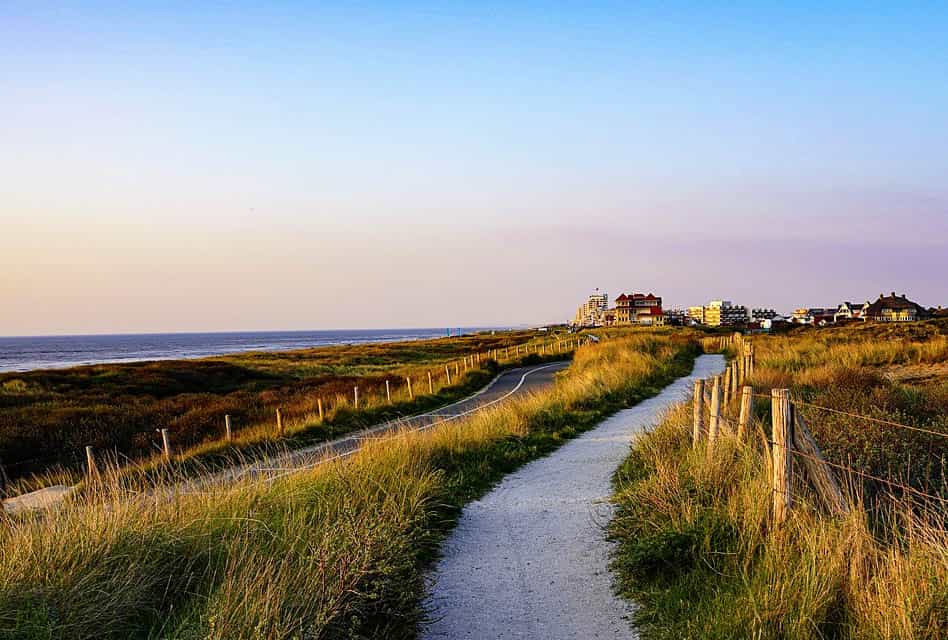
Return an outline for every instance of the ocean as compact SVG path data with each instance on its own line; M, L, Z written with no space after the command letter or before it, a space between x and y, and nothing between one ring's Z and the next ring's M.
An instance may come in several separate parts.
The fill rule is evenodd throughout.
M448 336L448 329L381 329L375 330L246 332L95 335L19 337L0 337L0 372L58 368L90 364L197 358L225 354L252 351L279 351L331 345L415 340ZM472 333L495 328L462 328L450 330L452 335Z

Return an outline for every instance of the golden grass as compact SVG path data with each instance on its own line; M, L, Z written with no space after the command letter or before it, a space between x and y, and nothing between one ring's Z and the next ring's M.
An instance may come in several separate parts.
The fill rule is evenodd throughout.
M5 521L0 535L0 638L115 638L138 637L232 639L257 638L411 637L420 614L421 568L461 503L482 491L502 473L539 454L623 404L642 397L679 370L689 346L666 335L638 335L578 349L574 366L551 390L501 405L424 432L408 432L370 442L347 460L331 462L269 482L219 483L169 498L170 476L144 493L131 493L123 474L107 475L101 484L61 508Z
M611 529L621 546L616 562L624 592L644 604L637 617L647 638L749 638L934 639L948 636L948 504L935 500L908 499L913 494L895 495L886 487L863 482L859 477L843 477L853 508L846 517L828 517L797 465L793 490L795 503L788 521L777 528L772 524L769 458L757 436L743 443L724 433L710 458L703 446L692 448L690 402L671 410L657 430L637 442L617 481L618 516ZM895 383L879 374L892 364L948 362L948 345L943 334L925 327L848 327L826 331L806 331L783 336L753 336L758 368L750 382L761 394L772 388L790 388L795 399L804 398L832 408L948 431L943 394L938 387L918 388ZM929 492L947 495L943 469L934 468L948 451L944 437L911 432L838 416L825 416L801 405L828 459L911 483ZM759 401L755 418L760 428L769 432L769 402Z

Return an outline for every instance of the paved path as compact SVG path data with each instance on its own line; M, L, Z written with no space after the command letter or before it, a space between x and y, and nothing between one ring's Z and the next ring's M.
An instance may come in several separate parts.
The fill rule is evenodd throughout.
M569 367L569 361L558 362L512 369L500 374L482 390L464 399L428 412L387 422L343 436L334 440L288 452L283 455L222 472L230 476L250 474L255 477L263 476L270 477L284 472L289 473L302 467L311 466L329 458L349 456L359 449L364 440L384 437L397 430L423 430L444 422L462 418L488 406L500 403L515 395L540 391L553 385L555 373ZM214 478L220 480L220 474Z
M423 639L523 639L552 640L635 637L628 621L632 606L615 596L608 566L612 547L605 539L604 527L611 518L612 474L628 453L630 440L647 426L657 423L663 409L687 396L696 377L706 377L723 369L722 356L700 355L692 375L677 380L657 396L612 416L594 429L569 442L549 456L533 462L506 477L491 493L465 507L458 525L443 547L443 556L430 578L427 606L432 621L421 631Z
M513 396L542 390L553 384L555 373L569 366L568 360L554 363L511 369L500 374L485 388L464 399L425 413L387 422L325 442L273 456L261 461L235 466L219 472L179 483L175 488L176 493L199 491L208 486L230 481L246 476L256 479L266 480L290 473L330 458L350 455L357 450L365 439L382 437L398 429L424 429L446 421L457 419L475 412L487 406L497 404ZM5 512L14 513L54 507L74 491L75 487L57 485L5 500L1 503Z

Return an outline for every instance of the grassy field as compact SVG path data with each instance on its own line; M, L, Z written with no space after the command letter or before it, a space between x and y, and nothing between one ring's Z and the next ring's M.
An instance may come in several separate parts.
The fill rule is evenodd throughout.
M690 371L697 347L688 334L663 331L634 333L577 349L573 363L550 391L519 399L426 432L403 434L369 444L345 463L334 462L266 484L209 487L206 493L180 496L172 501L143 500L108 482L57 511L22 519L8 519L0 530L0 638L166 638L183 639L318 638L411 638L421 617L422 570L435 554L440 539L452 526L462 505L487 490L501 475L551 450L614 411L657 393L667 382Z
M155 458L161 444L158 428L169 428L176 451L201 456L203 464L211 464L213 458L272 444L290 445L322 440L384 419L421 411L467 395L487 382L492 375L490 367L461 368L456 376L453 363L473 353L551 339L541 334L525 331L408 342L326 347L298 351L245 353L204 359L87 366L68 369L0 374L0 459L10 477L26 481L12 484L11 491L52 480L74 481L83 467L86 444L123 464ZM224 414L231 415L236 437L232 444L223 443ZM286 435L279 439L275 431L275 409L281 409ZM360 389L360 411L353 410L353 386ZM409 399L405 378L413 378L415 399ZM385 381L390 380L393 404L388 405L385 395ZM434 394L428 394L428 371L433 373ZM325 420L319 421L317 401L323 401ZM448 385L444 364L451 363L452 382ZM31 473L46 477L30 481Z
M767 455L758 437L742 443L726 435L711 458L691 443L692 410L689 404L671 412L658 428L637 442L616 480L619 513L610 530L620 546L615 562L623 593L644 605L635 614L646 638L763 638L925 639L948 638L948 515L945 467L948 454L948 324L943 321L898 326L860 325L824 330L795 331L785 336L753 336L758 366L750 383L763 395L773 388L791 388L792 398L842 412L884 419L946 436L913 431L803 405L799 407L829 461L899 482L936 496L932 499L852 474L839 474L854 506L849 516L833 518L823 512L795 462L794 508L787 523L775 528L770 519L772 496ZM769 437L769 401L761 400L755 406L757 422Z

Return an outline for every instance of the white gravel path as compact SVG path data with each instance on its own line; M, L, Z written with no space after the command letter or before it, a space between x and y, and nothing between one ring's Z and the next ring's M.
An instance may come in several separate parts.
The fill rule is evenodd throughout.
M457 527L443 546L443 556L431 576L426 606L432 621L420 633L424 639L524 639L635 638L628 620L632 605L616 597L608 565L613 545L606 541L604 528L612 516L611 496L613 473L628 453L630 440L645 427L656 423L664 408L688 395L696 377L706 377L723 369L722 356L700 355L691 376L673 382L659 395L611 417L592 430L565 444L551 455L528 464L505 478L492 492L465 507Z

